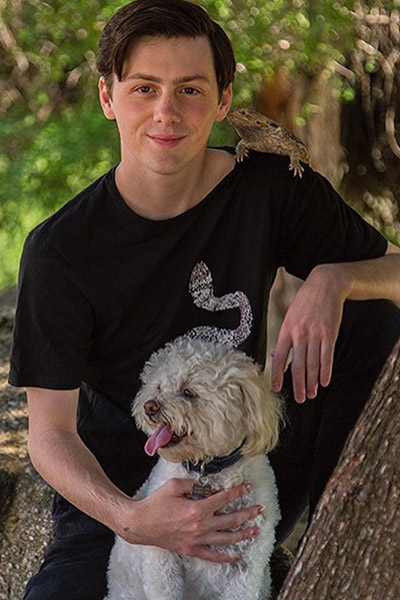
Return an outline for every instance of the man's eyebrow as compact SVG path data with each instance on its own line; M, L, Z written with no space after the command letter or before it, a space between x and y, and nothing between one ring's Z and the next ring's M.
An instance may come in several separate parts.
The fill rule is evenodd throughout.
M136 73L125 77L121 80L124 82L127 81L136 80L136 79L149 81L157 83L161 83L163 79L148 74L140 73ZM193 81L204 81L210 83L209 79L205 75L197 74L185 76L176 79L172 82L174 85L182 83L185 83Z

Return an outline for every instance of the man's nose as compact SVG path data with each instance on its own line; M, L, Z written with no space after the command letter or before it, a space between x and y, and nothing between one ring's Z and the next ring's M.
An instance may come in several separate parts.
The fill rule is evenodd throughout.
M181 119L179 110L178 106L178 102L174 95L170 93L165 93L160 96L157 101L154 111L153 116L155 121L165 124L174 123L178 123Z

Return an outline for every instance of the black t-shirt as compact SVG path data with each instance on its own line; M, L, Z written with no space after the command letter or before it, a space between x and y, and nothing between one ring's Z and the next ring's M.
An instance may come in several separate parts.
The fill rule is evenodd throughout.
M306 278L314 266L321 263L368 259L384 254L387 244L385 239L344 203L325 179L307 167L301 180L288 171L288 157L253 152L243 163L239 164L196 206L175 218L155 222L138 216L125 203L116 188L113 169L95 182L31 232L25 244L20 269L18 300L9 381L12 385L66 390L80 387L78 418L78 432L113 482L128 494L133 494L147 476L153 462L143 451L145 436L135 429L129 408L139 386L139 373L150 354L170 340L192 331L211 339L216 335L251 355L262 365L265 361L267 308L270 289L279 265L300 278ZM69 535L103 528L56 494L55 515L57 535Z
M127 410L138 388L138 375L151 351L196 327L206 326L240 333L234 343L263 364L265 359L266 333L265 323L269 292L279 265L298 277L305 278L314 266L321 263L366 259L382 255L386 248L386 240L344 203L325 179L307 167L302 179L287 171L287 158L253 152L243 163L238 165L196 206L175 218L155 221L140 217L127 206L116 188L113 169L95 182L31 232L25 244L20 269L18 302L9 382L13 385L61 389L75 389L84 381ZM203 306L194 287L201 288L203 276L213 288L212 298L230 297L220 307Z

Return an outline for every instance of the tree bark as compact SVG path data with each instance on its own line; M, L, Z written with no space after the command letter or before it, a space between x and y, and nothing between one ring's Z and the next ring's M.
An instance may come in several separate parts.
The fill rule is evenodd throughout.
M326 487L309 529L305 536L295 562L277 600L398 600L400 596L400 579L399 575L400 557L400 339L386 364L366 406L353 432L350 436L337 467Z

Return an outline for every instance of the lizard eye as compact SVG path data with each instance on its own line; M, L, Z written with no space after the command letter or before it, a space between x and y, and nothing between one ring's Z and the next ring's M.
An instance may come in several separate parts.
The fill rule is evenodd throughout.
M261 121L257 120L256 123L257 125L261 125L262 124Z
M275 129L279 128L279 124L274 122L270 122L270 126Z
M197 395L195 392L188 388L184 388L181 393L182 396L189 399L193 399L197 397Z

